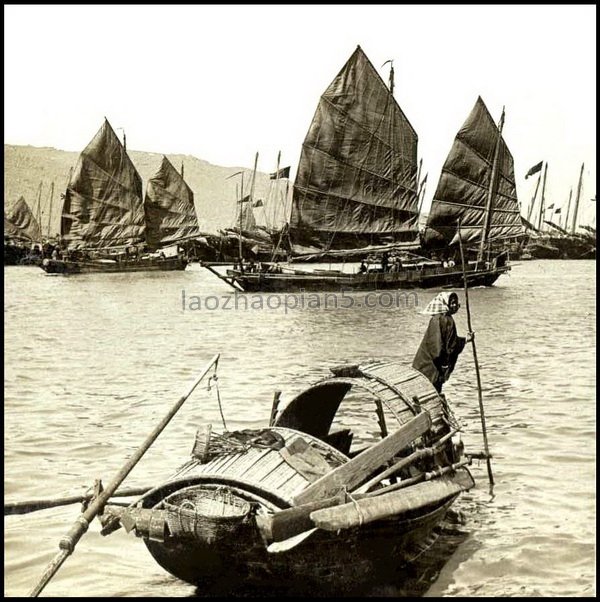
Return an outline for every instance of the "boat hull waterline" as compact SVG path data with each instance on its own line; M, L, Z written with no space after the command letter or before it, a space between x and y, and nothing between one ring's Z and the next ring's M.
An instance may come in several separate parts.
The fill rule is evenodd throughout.
M316 274L243 274L238 271L228 270L226 276L221 276L224 280L236 284L246 292L297 292L312 291L321 292L364 291L446 287L450 286L463 287L463 272L442 268L433 270L425 268L421 271L414 271L399 273L336 274L332 275ZM501 268L467 271L467 282L469 286L492 286L500 276L510 270L509 265Z
M117 261L105 260L91 260L81 261L45 259L41 266L44 271L49 274L67 274L100 273L135 272L148 271L164 271L185 270L188 263L186 259L179 257L174 257L170 258L150 259Z

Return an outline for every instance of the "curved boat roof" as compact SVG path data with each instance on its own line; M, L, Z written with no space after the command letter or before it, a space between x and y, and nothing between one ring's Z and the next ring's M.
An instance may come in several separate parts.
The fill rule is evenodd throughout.
M351 389L365 391L374 401L372 408L378 417L382 430L392 431L408 421L419 412L426 411L430 413L434 430L443 418L443 400L431 383L425 376L410 366L396 362L374 360L358 365L347 365L331 368L332 376L319 381L295 397L281 412L277 418L275 426L291 428L319 437L326 436L342 402Z

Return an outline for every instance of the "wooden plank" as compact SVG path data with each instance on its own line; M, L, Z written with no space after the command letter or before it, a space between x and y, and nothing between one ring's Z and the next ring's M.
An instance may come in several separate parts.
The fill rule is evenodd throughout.
M415 510L434 503L439 503L463 491L472 487L472 480L465 478L460 472L454 478L446 477L415 484L411 487L398 492L387 493L376 497L365 498L333 507L316 510L309 515L314 526L329 531L336 531L340 529L350 528L382 519L400 515L411 510Z
M257 462L244 472L244 478L247 480L258 484L274 470L285 461L277 451L269 450L271 453L268 454L261 457L261 462Z
M370 476L374 471L385 463L414 440L431 428L431 420L428 413L422 412L403 425L399 429L344 464L340 466L318 480L294 497L294 504L296 505L335 495L339 491L345 489L350 490Z

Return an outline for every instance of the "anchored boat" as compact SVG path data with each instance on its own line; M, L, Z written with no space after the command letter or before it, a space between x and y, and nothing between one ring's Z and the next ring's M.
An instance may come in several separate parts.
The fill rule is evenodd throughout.
M178 251L170 255L167 249L182 241L199 235L198 223L195 211L192 191L165 156L157 173L148 183L145 199L142 195L142 180L126 151L106 119L97 134L82 152L65 194L61 222L61 242L67 246L61 258L44 259L41 266L47 273L72 274L96 272L122 272L184 270L188 260Z
M288 587L295 593L348 593L391 574L398 580L403 567L435 542L438 526L460 493L475 486L468 469L470 457L465 455L457 433L459 426L444 397L439 395L426 377L411 368L391 362L371 361L363 364L333 368L330 374L292 399L281 412L275 402L268 427L257 429L217 433L208 425L198 431L190 459L177 469L175 473L129 506L106 505L101 516L104 535L120 527L142 539L157 563L177 578L206 588L217 585L222 593L250 584Z
M506 252L499 255L491 252L493 243L523 234L515 183L513 159L502 136L503 115L500 125L496 125L480 97L458 134L444 165L423 236L419 241L418 223L424 179L419 186L419 167L417 159L417 134L393 96L393 69L388 88L359 45L322 96L304 142L294 186L289 222L284 230L293 261L359 261L373 255L390 257L389 264L364 272L312 271L272 266L267 270L232 269L223 274L204 263L215 275L234 287L246 291L322 291L421 288L462 285L463 273L459 266L457 248L459 223L463 242L476 247L467 266L468 284L489 286L510 269Z

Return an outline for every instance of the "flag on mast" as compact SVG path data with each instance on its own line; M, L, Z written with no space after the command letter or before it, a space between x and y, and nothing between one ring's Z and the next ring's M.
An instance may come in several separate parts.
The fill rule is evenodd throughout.
M541 161L529 169L529 170L525 176L526 180L529 176L533 175L538 172L541 171L543 165L543 161Z

